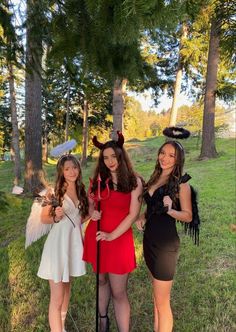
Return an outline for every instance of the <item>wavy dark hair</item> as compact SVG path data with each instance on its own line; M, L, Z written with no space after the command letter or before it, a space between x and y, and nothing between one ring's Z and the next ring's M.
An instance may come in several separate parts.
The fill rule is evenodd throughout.
M118 191L127 193L130 192L137 187L137 176L134 171L131 162L127 153L124 148L117 145L116 141L112 140L105 143L101 148L98 160L93 177L93 181L92 192L95 193L97 189L97 180L99 173L101 178L101 189L103 190L105 187L105 181L110 178L109 185L110 189L114 189L113 184L111 179L111 175L110 171L106 166L104 162L104 158L103 153L105 149L110 148L114 150L118 162L117 177L117 189Z
M55 196L61 207L67 188L67 184L64 177L63 173L64 167L66 161L72 161L75 166L79 169L79 174L77 179L75 183L76 191L79 202L78 208L82 217L85 217L88 213L88 201L86 193L85 186L82 181L82 176L81 167L79 162L76 157L70 154L63 156L58 160L57 167L57 174L55 186Z
M174 203L175 206L179 192L179 188L180 180L182 176L185 159L185 154L183 146L178 141L172 140L168 140L170 141L167 141L159 148L158 153L157 160L154 171L151 176L146 185L145 186L145 192L148 191L153 184L156 183L162 172L162 169L159 162L159 156L164 146L168 145L168 144L174 147L175 151L175 164L173 169L169 176L167 184L165 188L165 194L170 196Z

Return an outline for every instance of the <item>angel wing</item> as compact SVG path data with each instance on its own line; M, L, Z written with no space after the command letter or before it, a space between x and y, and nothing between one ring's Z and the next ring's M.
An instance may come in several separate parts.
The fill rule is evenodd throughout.
M26 248L43 236L49 232L52 226L51 224L45 224L41 223L41 219L42 203L40 200L35 200L32 205L30 214L27 221L26 228L26 232L25 236L26 236L25 244L25 248ZM47 193L47 189L45 189L39 193L39 196L43 196Z

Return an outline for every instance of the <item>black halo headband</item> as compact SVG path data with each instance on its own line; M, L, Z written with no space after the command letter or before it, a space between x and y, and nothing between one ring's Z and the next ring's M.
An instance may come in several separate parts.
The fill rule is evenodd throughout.
M163 130L164 137L165 136L170 138L179 139L185 139L189 137L191 132L186 129L179 127L168 127Z
M117 141L113 141L118 145L118 147L122 148L124 143L124 138L123 134L119 131L117 131L118 139ZM97 140L97 136L94 136L92 140L94 146L101 150L102 150L105 144L106 143L102 143Z

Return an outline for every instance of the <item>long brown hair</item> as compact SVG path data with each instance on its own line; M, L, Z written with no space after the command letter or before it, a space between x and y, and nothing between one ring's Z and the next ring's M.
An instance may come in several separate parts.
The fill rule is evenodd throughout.
M72 161L75 166L79 169L79 174L77 179L76 180L75 184L77 196L79 200L79 205L78 207L80 211L81 216L84 217L88 214L88 201L86 193L85 187L82 181L82 176L81 167L79 162L76 157L72 156L74 155L69 154L69 155L62 156L59 160L57 164L57 173L55 187L55 197L61 206L67 189L67 184L64 177L63 172L64 174L64 166L66 161Z
M162 172L162 169L159 162L159 156L164 146L168 145L168 144L174 147L175 151L175 164L172 171L169 176L166 186L165 190L166 194L170 195L171 198L174 202L175 203L179 192L179 188L180 180L182 176L185 158L185 155L183 146L178 141L170 140L168 141L167 141L160 147L158 151L157 160L154 171L152 174L145 187L145 192L149 190L152 185L156 183L160 176Z
M101 188L104 189L105 187L105 181L110 178L109 185L112 190L114 185L112 183L110 170L106 166L104 162L104 158L103 153L105 149L110 148L114 150L118 162L117 175L117 190L121 192L126 192L126 193L130 192L137 187L137 178L128 155L126 151L123 147L118 146L116 142L112 140L105 143L101 148L97 164L95 170L93 179L93 183L92 192L95 192L97 189L97 180L99 173L102 181L101 184Z

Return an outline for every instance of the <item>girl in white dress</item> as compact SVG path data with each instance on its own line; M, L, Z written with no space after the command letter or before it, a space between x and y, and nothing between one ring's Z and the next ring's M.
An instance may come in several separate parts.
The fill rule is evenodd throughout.
M88 214L88 203L85 188L80 177L82 177L80 165L78 161L74 156L69 154L61 157L57 164L57 175L54 192L48 190L47 199L50 203L42 208L41 218L41 222L45 224L53 224L44 246L40 266L38 272L39 277L49 280L50 290L49 317L49 324L52 332L63 332L65 320L69 304L71 284L71 277L80 276L86 273L84 260L82 260L83 248L83 242L81 228L81 224L85 219Z

